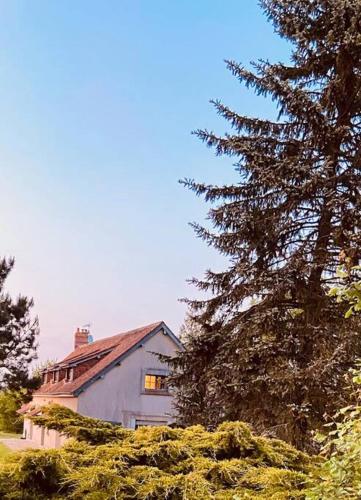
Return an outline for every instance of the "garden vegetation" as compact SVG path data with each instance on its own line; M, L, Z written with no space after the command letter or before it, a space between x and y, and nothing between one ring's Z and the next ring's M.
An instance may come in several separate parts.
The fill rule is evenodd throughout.
M218 100L213 102L216 112L226 120L227 132L221 135L206 129L196 131L196 135L218 155L230 157L235 170L236 182L227 183L211 184L207 181L187 179L183 183L207 203L209 209L207 222L193 224L197 236L227 259L227 265L221 270L211 269L192 281L201 294L189 301L191 316L200 328L187 336L184 350L172 361L174 376L172 382L178 391L177 408L184 425L202 424L214 426L225 420L241 420L251 423L256 432L273 434L307 451L313 451L313 433L325 424L339 408L353 403L353 394L348 389L347 374L361 355L361 325L358 317L344 323L345 306L328 295L329 288L341 284L335 269L342 263L359 264L361 256L361 168L361 0L260 0L261 4L279 36L290 44L290 59L283 62L258 61L247 66L230 59L226 66L239 82L260 96L272 99L278 109L274 116L248 116Z
M186 499L190 500L211 499L225 500L256 499L271 499L276 500L304 498L305 489L308 483L308 476L316 461L282 441L255 436L246 424L239 422L223 423L213 432L209 432L199 425L184 429L165 427L142 427L134 431L99 420L80 416L68 409L55 405L50 405L43 410L42 416L34 418L35 423L43 425L49 429L57 429L72 437L62 449L44 450L31 450L12 455L0 467L0 498L7 500L83 499L94 500L136 499L143 500L163 499L168 500Z

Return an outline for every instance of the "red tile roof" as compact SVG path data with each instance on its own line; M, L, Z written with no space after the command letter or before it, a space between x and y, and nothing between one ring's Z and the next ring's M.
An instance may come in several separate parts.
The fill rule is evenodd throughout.
M22 414L24 414L31 409L33 405L30 403L24 403L17 411L17 413Z
M61 367L71 366L85 362L87 359L102 355L101 359L84 373L73 380L67 381L64 379L58 382L51 382L43 384L35 393L35 395L48 395L73 394L94 377L95 377L113 362L128 351L144 338L163 324L163 322L156 323L110 337L96 341L90 344L79 347L60 362L55 365Z
M34 403L30 402L31 403L24 404L21 406L19 410L17 410L17 413L23 415L32 416L36 415L40 412L40 408L36 406L34 406Z

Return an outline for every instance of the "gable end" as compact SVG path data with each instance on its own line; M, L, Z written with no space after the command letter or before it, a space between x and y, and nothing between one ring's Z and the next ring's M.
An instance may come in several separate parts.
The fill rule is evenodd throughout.
M78 396L79 394L83 392L91 385L96 381L100 379L113 368L120 365L121 362L135 351L140 348L150 339L162 331L169 337L180 350L184 349L182 344L180 341L167 326L163 321L157 327L140 340L124 353L121 354L95 375L92 377L81 386L73 392L74 396Z

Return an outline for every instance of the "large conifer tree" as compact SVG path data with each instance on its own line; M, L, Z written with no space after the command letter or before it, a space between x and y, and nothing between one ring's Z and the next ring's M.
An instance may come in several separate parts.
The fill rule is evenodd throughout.
M5 282L14 265L14 259L1 259L0 262L0 389L11 389L21 387L32 388L38 381L30 378L28 373L29 365L36 357L36 338L39 330L37 318L31 318L31 309L33 305L33 300L21 295L14 300L4 290Z
M242 116L217 100L214 104L217 110L231 125L233 132L222 136L206 131L197 131L198 136L218 154L233 157L240 182L233 185L215 186L188 180L185 184L212 205L208 214L214 230L195 224L196 234L229 258L229 267L223 272L208 271L203 279L192 280L200 290L211 295L207 300L190 301L192 313L199 325L199 332L187 336L186 350L172 362L177 371L172 380L178 391L178 406L183 423L203 422L209 425L223 419L245 419L262 431L266 430L301 446L306 446L310 431L321 426L329 415L347 399L345 373L361 353L361 331L356 320L343 322L344 307L328 296L328 289L337 280L336 269L341 262L350 267L360 261L361 244L361 0L262 0L262 5L279 35L293 44L292 63L288 65L260 61L249 71L236 62L228 61L227 66L237 79L258 94L271 97L278 104L279 116L276 121Z

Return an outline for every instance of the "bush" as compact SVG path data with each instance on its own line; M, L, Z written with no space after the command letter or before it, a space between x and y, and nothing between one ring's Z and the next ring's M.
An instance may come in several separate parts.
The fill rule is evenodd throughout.
M107 443L121 438L128 432L120 425L113 424L105 421L80 415L67 408L55 404L53 405L48 405L41 416L32 417L33 422L37 425L56 430L80 441L84 441L94 445Z
M25 396L23 392L19 391L0 391L0 431L18 433L22 431L23 419L17 412L17 411L24 401Z
M343 416L343 420L335 424L335 429L329 434L327 442L324 448L323 452L328 458L322 463L321 467L312 474L312 480L313 486L307 494L307 500L313 500L330 499L339 498L352 500L361 498L361 407L356 406L340 410Z
M35 423L67 433L77 438L69 441L61 450L29 450L10 457L0 468L0 497L8 500L79 499L98 500L128 499L151 500L161 499L170 500L186 499L191 500L213 499L220 500L263 499L277 500L304 498L308 474L312 470L315 460L281 441L254 436L247 425L240 422L224 423L213 432L206 431L201 425L182 429L174 429L167 427L144 427L132 431L98 420L80 416L67 409L53 405L44 409L41 417L34 418Z
M312 487L307 493L307 500L315 500L339 498L352 500L361 498L361 408L360 403L361 371L361 362L357 369L351 370L353 387L355 396L356 404L341 409L335 416L335 422L329 425L333 428L326 437L319 436L324 443L322 451L325 459L312 475ZM339 275L352 282L342 287L333 288L330 293L340 301L348 302L350 306L346 314L346 318L361 312L361 280L355 278L361 270L360 265L345 271L339 270Z

